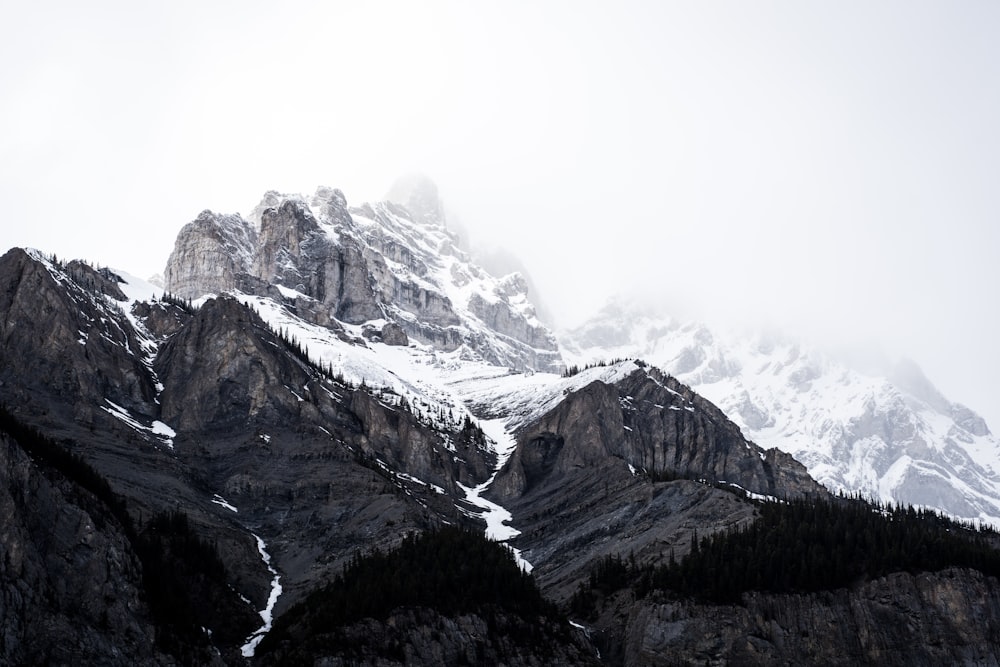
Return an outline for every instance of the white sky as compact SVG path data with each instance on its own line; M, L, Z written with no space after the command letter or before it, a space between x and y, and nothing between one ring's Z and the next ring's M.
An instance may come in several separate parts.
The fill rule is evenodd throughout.
M1000 3L963 1L717 2L60 2L0 0L5 31L0 50L0 194L5 216L0 235L1 248L26 245L147 275L161 271L180 227L204 209L248 213L267 189L309 193L319 184L340 187L352 203L380 198L397 175L417 169L433 176L475 243L505 245L527 265L548 307L564 325L580 320L612 294L640 289L679 310L710 318L770 323L830 341L876 341L892 354L912 356L950 398L970 404L1000 431L1000 261Z

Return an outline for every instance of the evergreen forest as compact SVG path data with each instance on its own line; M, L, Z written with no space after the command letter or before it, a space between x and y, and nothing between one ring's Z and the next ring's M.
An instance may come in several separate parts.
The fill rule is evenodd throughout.
M745 592L800 593L844 588L892 573L939 571L950 567L971 568L993 576L1000 576L1000 553L997 534L991 529L953 521L935 513L908 507L882 505L857 498L838 497L827 499L804 499L759 503L759 517L752 523L734 531L692 538L689 553L678 561L671 555L667 564L637 564L634 558L615 556L600 560L571 601L571 612L585 618L593 615L596 600L629 586L640 598L658 591L677 598L692 598L711 603L739 604Z

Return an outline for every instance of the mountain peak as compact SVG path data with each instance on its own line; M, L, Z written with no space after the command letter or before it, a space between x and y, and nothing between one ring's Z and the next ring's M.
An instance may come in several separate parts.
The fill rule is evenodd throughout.
M386 200L405 207L415 221L445 225L445 215L436 184L426 175L418 173L412 173L400 177L394 182L385 196Z
M447 353L463 347L491 363L522 369L559 371L562 365L554 335L537 319L533 304L528 301L528 281L520 274L492 275L454 247L455 237L446 229L436 186L423 175L401 178L393 188L394 201L349 208L341 190L321 186L312 197L268 191L247 220L238 215L222 216L207 211L181 230L166 269L166 290L185 299L232 291L284 299L303 299L302 315L318 326L331 326L332 318L353 326L379 321L371 326L383 331L387 319L404 331L408 340L434 346Z

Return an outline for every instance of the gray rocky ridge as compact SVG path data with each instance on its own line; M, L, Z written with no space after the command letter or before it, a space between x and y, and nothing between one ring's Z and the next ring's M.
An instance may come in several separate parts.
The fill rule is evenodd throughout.
M446 229L434 184L422 181L400 195L414 211L392 201L350 209L342 192L321 186L310 199L268 192L247 221L238 215L221 215L205 212L181 230L165 271L166 290L184 299L233 291L295 301L305 318L325 327L337 321L355 325L385 319L404 331L408 338L449 352L463 346L480 359L518 369L558 371L562 364L554 336L537 318L527 296L527 283L515 274L499 280L489 275L457 247L457 239Z

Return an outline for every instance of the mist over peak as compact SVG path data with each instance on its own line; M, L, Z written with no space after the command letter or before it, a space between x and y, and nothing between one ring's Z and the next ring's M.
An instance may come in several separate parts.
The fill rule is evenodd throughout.
M385 195L386 200L405 207L415 220L437 224L445 224L446 220L444 208L440 198L437 185L430 177L420 173L411 173L398 177Z

